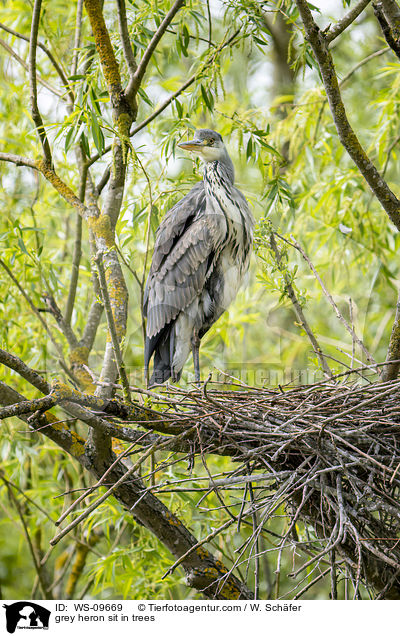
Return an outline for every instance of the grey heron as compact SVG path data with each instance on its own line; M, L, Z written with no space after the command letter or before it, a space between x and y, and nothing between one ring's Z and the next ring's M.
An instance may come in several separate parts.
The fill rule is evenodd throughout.
M234 168L220 134L210 129L196 130L193 140L177 144L181 148L201 157L204 164L203 180L197 183L186 196L167 212L157 230L153 256L144 294L143 313L147 318L145 344L145 369L147 378L150 360L154 354L153 372L149 384L161 384L171 377L172 381L178 381L185 363L192 348L196 383L200 383L199 351L200 341L203 336L233 301L248 269L252 244L254 220L245 197L234 185Z

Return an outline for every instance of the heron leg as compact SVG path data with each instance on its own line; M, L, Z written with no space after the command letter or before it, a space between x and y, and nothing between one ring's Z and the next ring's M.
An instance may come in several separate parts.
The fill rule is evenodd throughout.
M194 329L191 341L194 367L195 379L195 383L200 387L200 369L199 356L200 340L197 329Z

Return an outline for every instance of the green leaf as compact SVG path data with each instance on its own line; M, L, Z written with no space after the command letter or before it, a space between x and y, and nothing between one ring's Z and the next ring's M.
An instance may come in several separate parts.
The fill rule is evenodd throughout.
M92 110L90 110L91 126L91 130L93 138L94 143L99 154L102 154L104 150L104 136L101 129L97 119L95 115Z

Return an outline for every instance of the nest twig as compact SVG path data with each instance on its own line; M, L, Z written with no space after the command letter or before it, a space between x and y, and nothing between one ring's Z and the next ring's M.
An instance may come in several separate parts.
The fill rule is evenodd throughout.
M336 577L343 571L352 582L354 598L360 597L360 584L374 598L400 598L400 505L398 499L400 483L400 381L368 385L344 384L327 381L321 384L276 390L236 386L233 390L216 390L206 383L202 392L195 390L189 392L170 387L151 400L163 405L163 414L175 431L183 430L197 421L197 430L191 441L193 453L215 453L231 456L235 461L235 470L221 479L210 478L209 492L254 485L256 489L243 510L236 516L230 511L231 517L239 523L246 518L253 519L253 533L247 545L253 542L253 554L260 534L275 511L284 504L290 520L287 529L279 539L277 547L281 551L290 544L306 552L308 560L290 574L295 578L308 568L315 569L315 581L330 571L332 582L332 597L337 593ZM299 521L306 525L310 540L304 542L298 538L297 529ZM322 564L330 566L322 572ZM259 523L254 526L255 513ZM310 587L309 580L303 590Z

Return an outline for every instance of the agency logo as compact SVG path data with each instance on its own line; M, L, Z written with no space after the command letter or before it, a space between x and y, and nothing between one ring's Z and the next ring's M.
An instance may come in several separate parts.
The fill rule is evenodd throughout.
M13 634L16 629L48 629L49 621L51 612L45 608L37 604L30 601L20 601L9 605L5 604L2 606L5 608L6 616L6 626L8 633Z

